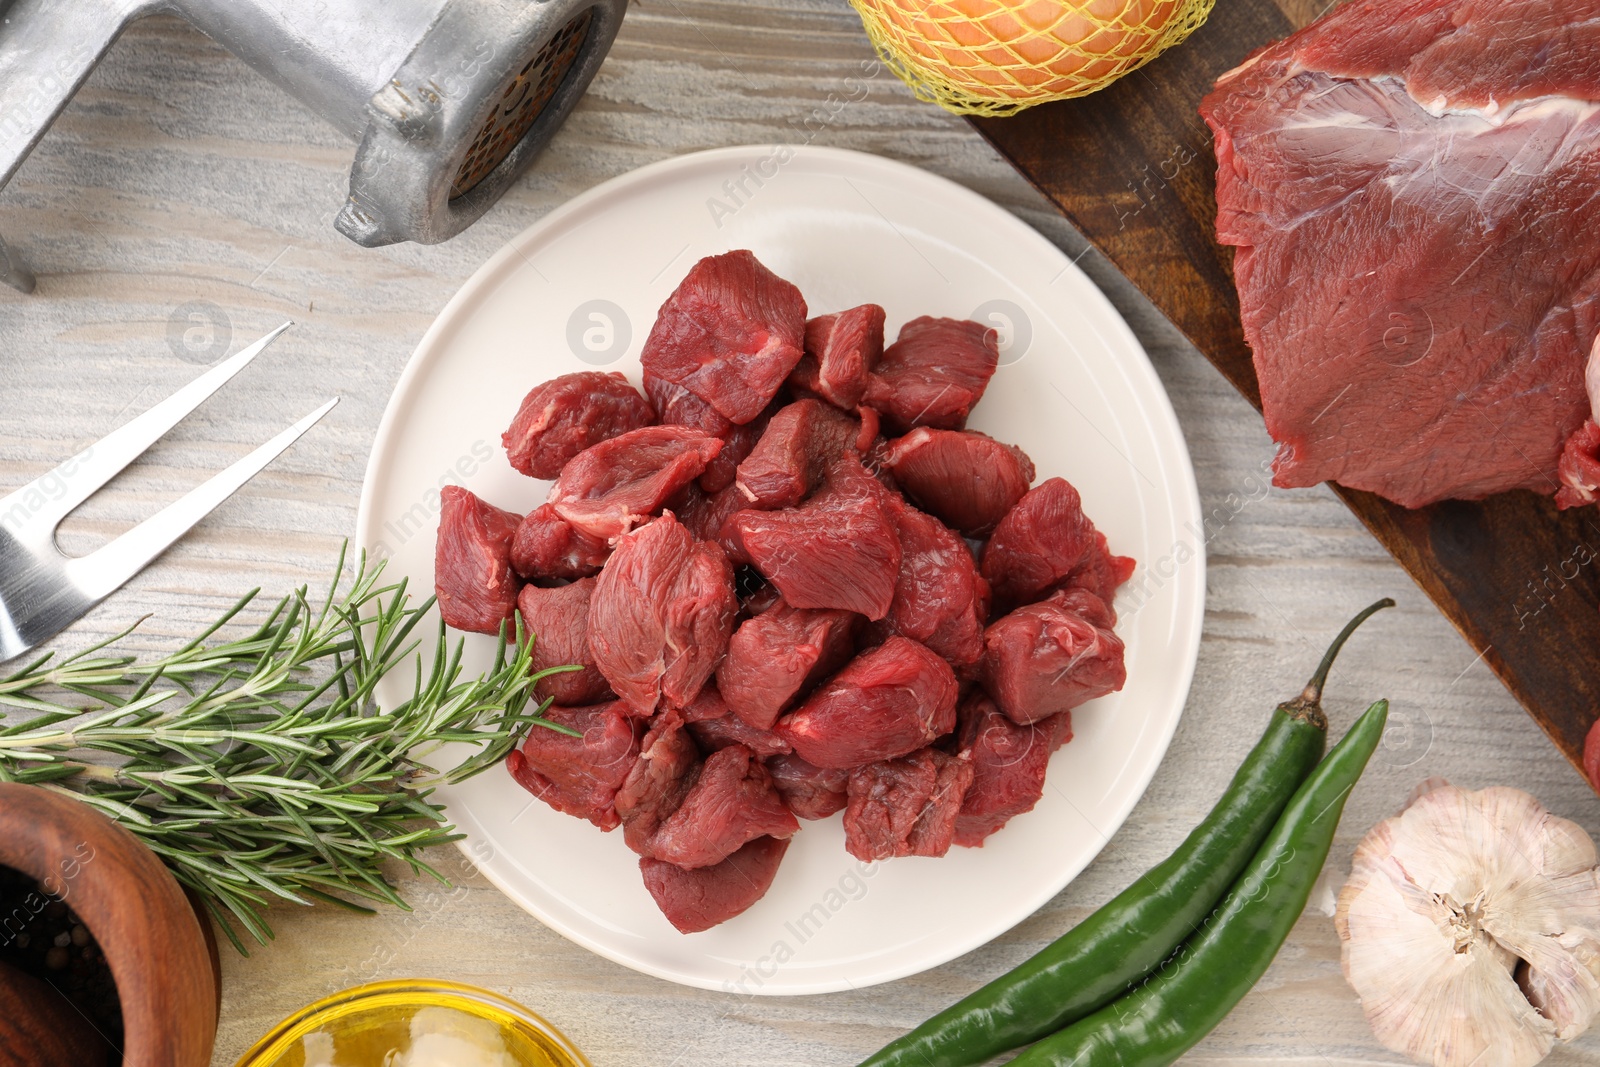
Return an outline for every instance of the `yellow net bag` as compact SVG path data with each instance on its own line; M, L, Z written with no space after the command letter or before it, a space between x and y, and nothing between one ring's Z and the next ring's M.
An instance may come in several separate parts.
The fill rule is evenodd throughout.
M1078 97L1097 91L1187 38L1208 16L1215 0L851 0L883 61L922 99L959 114L1006 115L1046 101Z

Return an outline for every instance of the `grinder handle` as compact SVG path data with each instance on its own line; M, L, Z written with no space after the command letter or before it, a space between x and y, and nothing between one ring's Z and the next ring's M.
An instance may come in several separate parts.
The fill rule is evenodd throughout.
M9 182L21 164L127 24L152 7L158 0L15 0L8 7L0 3L6 17L0 25L0 189ZM0 281L26 294L33 291L35 278L0 239Z
M5 10L6 18L0 26L0 187L4 186L127 24L153 5L151 0L16 0Z

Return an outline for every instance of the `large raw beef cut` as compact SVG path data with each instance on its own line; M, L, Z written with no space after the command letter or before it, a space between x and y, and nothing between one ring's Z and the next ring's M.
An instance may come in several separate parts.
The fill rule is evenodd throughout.
M1018 725L1005 715L979 690L968 695L959 709L958 748L973 766L974 778L964 796L955 825L955 843L967 847L982 847L983 841L1017 815L1031 811L1043 795L1046 774L1051 754L1072 737L1071 712L1061 713L1028 725Z
M883 462L901 489L921 508L969 537L986 537L1027 491L1035 476L1035 467L1022 450L974 431L937 430L921 427L889 444L884 453Z
M851 770L840 768L819 768L793 753L768 758L766 764L775 786L792 812L800 819L825 819L843 809L847 803L847 788Z
M884 621L888 630L922 643L950 663L958 672L966 675L982 656L984 624L989 612L990 592L965 541L938 520L905 504L898 496L887 494L901 541L901 566L890 611Z
M1563 441L1585 422L1584 358L1600 329L1600 52L1600 0L1352 0L1300 32L1255 54L1221 79L1200 110L1216 134L1220 242L1236 247L1235 271L1246 338L1252 347L1268 429L1279 447L1274 469L1279 486L1305 486L1331 479L1414 507L1445 498L1474 499L1515 487L1553 493Z
M737 468L736 483L751 508L771 510L797 505L822 484L831 466L847 454L854 452L862 429L859 421L818 400L806 399L788 405L774 414L763 436Z
M691 870L720 863L750 841L765 835L785 840L799 830L799 824L783 802L763 764L745 747L735 744L708 755L680 804L663 819L649 841L647 855Z
M774 606L742 623L730 638L727 655L717 669L718 687L733 712L754 728L770 729L780 714L851 658L854 648L854 633L858 617L848 611L795 609L780 599Z

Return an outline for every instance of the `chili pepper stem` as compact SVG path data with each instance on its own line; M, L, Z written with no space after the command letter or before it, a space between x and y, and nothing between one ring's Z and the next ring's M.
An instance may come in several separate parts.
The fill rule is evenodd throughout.
M1213 1029L1261 979L1304 910L1317 877L1326 862L1346 801L1382 738L1388 711L1386 699L1372 704L1302 784L1251 861L1209 917L1163 966L1120 998L1037 1043L1010 1062L1009 1067L1169 1067Z
M1095 1014L1150 980L1204 923L1255 857L1297 792L1322 761L1328 726L1318 701L1335 655L1357 625L1392 600L1373 604L1347 625L1324 657L1301 697L1278 706L1222 796L1172 855L1040 952L861 1061L856 1067L975 1067L1009 1050L1038 1042ZM1131 1060L1115 1067L1140 1067Z
M1297 697L1279 705L1279 709L1292 717L1304 720L1322 729L1327 730L1327 720L1320 703L1322 692L1333 663L1347 640L1362 623L1378 611L1396 605L1392 598L1385 597L1366 607L1351 619L1333 640L1301 694Z

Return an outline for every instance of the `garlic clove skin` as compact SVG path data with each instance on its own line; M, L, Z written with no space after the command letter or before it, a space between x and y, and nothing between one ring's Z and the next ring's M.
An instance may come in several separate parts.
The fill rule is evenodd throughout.
M1401 813L1376 825L1357 848L1350 879L1340 893L1335 916L1345 976L1358 995L1375 1034L1387 1047L1435 1067L1528 1067L1546 1056L1556 1041L1581 1034L1600 1008L1600 883L1595 846L1583 829L1546 811L1531 795L1505 786L1473 792L1430 779Z

